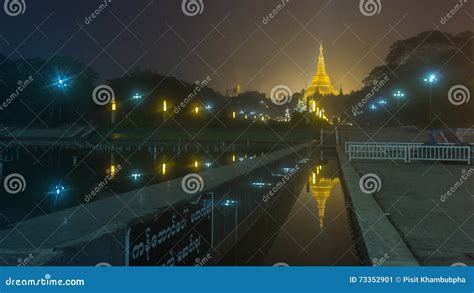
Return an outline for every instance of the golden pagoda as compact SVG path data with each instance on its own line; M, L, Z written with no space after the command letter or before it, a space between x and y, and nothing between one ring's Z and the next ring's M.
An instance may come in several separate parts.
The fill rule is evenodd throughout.
M331 80L326 70L324 55L324 50L321 42L317 69L315 74L312 80L312 84L308 87L305 93L305 98L314 96L317 93L322 96L333 95L339 95L340 91L338 90L332 85Z
M322 232L324 225L324 220L327 201L331 194L332 189L341 182L338 178L331 179L322 177L317 174L313 172L311 177L309 181L311 192L317 203L318 213L319 218L320 222L320 228ZM319 166L317 171L319 174L320 168Z

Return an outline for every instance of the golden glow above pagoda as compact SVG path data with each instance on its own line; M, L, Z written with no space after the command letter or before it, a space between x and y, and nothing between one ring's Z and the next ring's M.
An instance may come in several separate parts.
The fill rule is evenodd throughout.
M339 178L330 179L323 177L319 174L321 170L321 166L317 166L316 174L314 171L309 179L309 183L311 192L317 203L318 213L320 224L320 228L322 232L324 225L324 220L326 208L327 201L331 195L332 190L335 186L339 184L340 182Z
M340 92L332 85L331 80L326 70L323 45L320 45L320 50L317 69L311 84L307 89L305 93L305 97L309 97L313 96L317 93L323 96L331 95L339 95Z

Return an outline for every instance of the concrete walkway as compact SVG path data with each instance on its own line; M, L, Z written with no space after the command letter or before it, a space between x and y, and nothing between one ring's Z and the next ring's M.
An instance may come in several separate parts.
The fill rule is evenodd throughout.
M341 147L337 147L337 151L342 170L344 182L356 217L358 227L361 235L360 236L367 250L368 256L373 265L394 266L415 266L419 264L382 209L372 196L362 192L359 186L360 177L352 165L348 160Z
M474 170L469 166L462 165L420 164L407 164L371 162L351 162L360 176L369 173L377 174L381 179L382 185L380 192L375 193L375 198L408 245L422 265L452 265L458 263L469 265L474 265Z

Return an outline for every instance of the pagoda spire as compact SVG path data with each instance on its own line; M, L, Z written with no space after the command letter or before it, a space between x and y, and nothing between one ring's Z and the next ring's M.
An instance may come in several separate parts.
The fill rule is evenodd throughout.
M331 80L326 70L323 43L320 43L319 53L316 72L312 79L311 85L306 90L304 98L306 98L318 94L322 96L333 95L338 95L339 91L332 85Z
M325 64L324 51L323 44L321 41L320 45L318 61L317 71L316 75L321 76L327 76L326 68Z

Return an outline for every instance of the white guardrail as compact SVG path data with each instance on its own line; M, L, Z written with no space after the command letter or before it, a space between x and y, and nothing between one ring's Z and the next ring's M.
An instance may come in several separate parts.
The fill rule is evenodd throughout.
M468 128L461 128L456 130L456 135L459 140L465 142L463 141L470 142L474 142L474 129Z
M464 162L471 163L471 147L467 146L443 145L431 146L420 143L403 143L357 142L346 142L346 153L350 160L360 159L375 160L401 160L407 163L414 161L445 161Z

